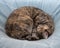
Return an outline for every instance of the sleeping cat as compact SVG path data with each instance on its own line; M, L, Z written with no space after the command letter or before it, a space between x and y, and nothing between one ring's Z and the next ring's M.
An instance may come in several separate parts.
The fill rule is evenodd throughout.
M54 24L53 20L50 15L49 15L42 10L35 7L27 6L23 7L22 7L15 10L11 13L7 20L5 27L7 35L13 38L19 39L22 40L33 40L46 39L47 38L53 33L54 29Z

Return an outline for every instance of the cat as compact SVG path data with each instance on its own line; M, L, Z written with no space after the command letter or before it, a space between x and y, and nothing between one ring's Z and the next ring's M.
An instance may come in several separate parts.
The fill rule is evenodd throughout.
M46 13L42 10L38 8L29 6L24 6L26 7L23 7L16 9L11 13L6 22L5 28L6 30L7 35L13 38L19 39L22 40L33 40L46 39L53 33L54 29L54 22L51 16Z

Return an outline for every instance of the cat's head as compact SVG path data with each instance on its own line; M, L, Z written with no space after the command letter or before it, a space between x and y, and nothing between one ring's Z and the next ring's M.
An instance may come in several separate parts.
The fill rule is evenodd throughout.
M43 36L41 37L47 39L49 35L49 30L50 32L49 28L50 29L48 25L44 24L45 25L41 25L41 24L37 26L37 31L39 35L39 36Z

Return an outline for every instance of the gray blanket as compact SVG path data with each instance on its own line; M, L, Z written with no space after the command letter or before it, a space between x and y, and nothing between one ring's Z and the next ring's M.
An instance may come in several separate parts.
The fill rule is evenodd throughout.
M0 48L60 48L60 0L0 0ZM5 24L5 23L9 15L13 10L17 8L22 7L23 6L34 6L39 8L43 10L49 14L51 15L54 20L55 24L55 30L53 34L47 39L43 39L38 41L33 41L19 40L11 38L8 37L5 33L5 28L4 30Z

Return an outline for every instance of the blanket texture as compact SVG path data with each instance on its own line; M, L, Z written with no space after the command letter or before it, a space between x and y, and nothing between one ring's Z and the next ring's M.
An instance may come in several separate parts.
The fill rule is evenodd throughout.
M60 48L60 0L0 0L0 48ZM18 7L23 7L24 6L32 6L37 7L43 10L47 13L51 15L54 20L55 25L55 29L53 34L47 39L43 39L38 41L33 41L19 40L11 38L8 37L5 33L5 28L4 30L5 24L5 23L10 13L15 9L20 8Z

